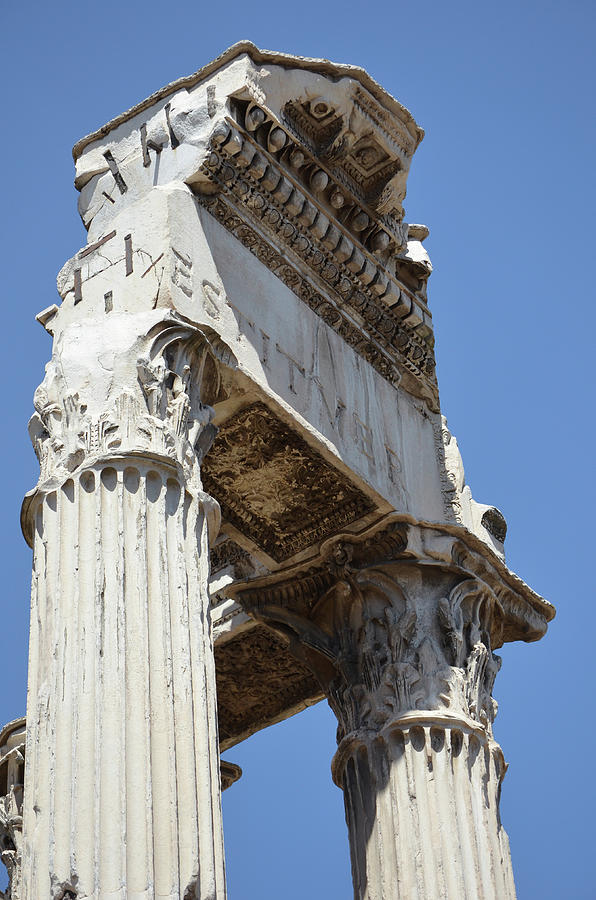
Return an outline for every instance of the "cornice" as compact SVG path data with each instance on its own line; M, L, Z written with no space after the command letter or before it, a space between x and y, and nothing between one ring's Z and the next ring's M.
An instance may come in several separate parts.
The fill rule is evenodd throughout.
M327 590L351 572L396 563L450 572L459 578L475 580L493 595L499 612L493 647L497 648L506 642L514 640L535 641L545 634L548 622L554 618L555 608L532 590L493 554L487 554L485 546L464 528L422 524L411 524L394 516L390 516L357 534L344 533L321 543L318 556L310 561L266 576L235 583L228 590L228 595L241 603L246 610L259 618L260 611L272 605L308 614Z
M433 412L439 409L433 348L432 319L424 301L394 276L388 266L406 244L404 226L388 214L380 214L337 181L338 165L326 165L254 104L239 112L240 123L228 118L214 129L206 158L192 184L200 203L228 230L379 372L389 382L427 401ZM252 123L252 135L244 126Z
M213 60L190 75L182 77L161 88L142 101L112 119L100 128L83 137L74 145L72 153L75 161L89 144L101 139L123 123L151 107L156 103L180 90L192 88L235 59L245 54L256 64L277 65L285 68L303 69L333 78L348 77L360 83L384 108L390 114L399 118L413 135L416 147L425 135L423 129L417 125L409 110L386 91L361 67L345 64L335 63L328 60L296 56L279 52L259 49L252 41L244 40L234 44ZM388 127L385 120L382 127Z

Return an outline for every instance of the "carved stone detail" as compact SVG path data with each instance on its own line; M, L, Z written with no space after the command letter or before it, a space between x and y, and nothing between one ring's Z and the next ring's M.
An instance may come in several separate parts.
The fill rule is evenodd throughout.
M224 518L279 563L369 513L374 507L371 500L328 463L294 431L287 426L262 403L257 403L239 412L221 426L212 451L203 464L202 475L205 488L220 504Z
M70 373L66 372L58 351L46 368L45 378L34 394L35 412L29 421L29 433L40 464L40 483L56 475L68 475L93 458L133 453L150 454L171 459L183 466L189 479L217 432L210 423L214 412L202 399L208 391L213 395L213 385L206 389L204 378L218 378L209 341L198 329L191 328L172 316L170 320L156 326L148 333L146 353L137 349L137 386L110 393L103 403L102 412L90 413L88 400L77 391L70 391Z
M201 490L200 464L215 435L212 404L219 390L219 359L226 351L220 338L163 309L117 314L85 315L85 308L64 303L44 383L37 389L31 431L40 461L40 482L23 502L22 527L34 550L28 701L28 757L24 790L22 881L25 900L122 894L223 898L225 890L214 671L208 588L209 542L219 524L217 504ZM199 828L201 815L210 822L209 829ZM63 690L47 690L61 681Z
M503 568L490 566L485 558L449 534L392 521L383 528L374 527L362 536L349 535L323 543L317 562L292 573L279 573L234 587L230 593L255 617L276 629L299 660L312 670L337 717L339 748L335 766L336 780L340 783L344 750L412 715L477 730L492 742L492 725L497 709L491 693L501 660L492 652L507 640L540 638L554 610Z
M461 492L464 484L463 465L457 444L453 439L444 416L437 416L433 422L433 431L436 455L439 465L443 503L443 507L446 517L454 517L456 522L463 523L461 504Z
M315 604L308 618L301 619L284 610L277 620L295 633L303 645L304 660L313 668L338 719L338 741L357 732L377 731L405 715L417 710L436 710L476 722L489 730L496 711L490 694L500 662L492 653L490 636L492 609L495 599L485 587L472 580L464 581L447 590L452 579L447 580L444 587L439 583L421 587L419 574L397 564L352 573L348 564L342 577Z
M222 192L221 196L199 196L199 200L215 217L386 378L396 385L405 375L405 389L426 399L435 411L438 405L430 314L420 299L416 299L387 269L389 248L396 241L364 212L352 207L341 211L341 222L333 206L345 206L345 197L337 187L328 187L328 175L312 166L305 169L312 192L325 190L325 199L315 198L286 173L283 164L231 124L219 127L212 140L212 151L201 168L202 176ZM304 166L304 154L287 146L288 137L280 128L279 154L289 167L299 154ZM262 228L284 253L281 257L257 232ZM374 147L362 144L362 160L367 158L365 150L374 151ZM364 232L370 247L360 243ZM406 237L400 233L399 241L405 243ZM329 299L318 296L321 290Z
M405 249L409 230L402 220L405 177L415 145L410 135L399 142L384 129L374 136L370 118L359 126L345 125L347 115L338 113L326 97L287 101L278 122L263 108L252 103L247 106L238 100L234 103L235 120L229 119L233 137L220 126L214 141L235 157L243 136L250 135L255 147L263 149L268 162L278 163L281 171L296 185L296 181L316 206L321 207L347 231L361 248L365 248L384 265L390 260L390 250L398 252ZM253 155L248 170L261 178L260 166ZM244 147L238 159L244 167L251 152ZM364 106L356 102L356 108L364 113ZM273 193L277 196L281 194L279 184ZM295 206L298 197L294 196L291 205ZM314 223L305 220L306 227Z
M21 900L22 841L23 823L23 790L25 755L25 718L20 718L5 726L0 734L0 858L7 870L9 881L7 890L0 893L1 900Z
M288 650L285 640L264 625L258 625L241 634L215 646L220 748L224 750L261 728L287 717L290 711L296 711L323 698L323 692L309 668Z
M220 767L222 791L225 791L241 778L242 774L242 768L236 764L224 760L220 760Z
M62 269L58 281L62 301L37 317L54 339L54 355L36 395L30 432L41 467L40 482L23 507L23 525L34 552L21 900L121 896L224 900L225 886L219 788L240 775L234 764L221 763L218 750L326 695L338 719L338 743L332 774L344 791L357 900L513 900L514 888L497 807L504 760L493 738L493 684L500 663L493 651L508 640L537 640L554 610L506 569L502 549L506 525L499 511L473 502L455 440L441 419L426 284L433 267L423 245L429 229L405 222L403 204L410 161L423 133L406 110L360 69L259 51L243 42L197 74L169 85L75 147L81 215L90 240ZM0 735L0 852L12 871L11 900L19 894L20 779L2 781L2 761L18 762L18 748L5 753ZM204 492L202 480L224 509L225 535L210 551L215 504ZM217 364L234 361L226 340L238 348L237 371L220 384Z
M242 547L234 541L230 539L224 539L211 548L210 555L210 570L212 576L225 568L231 567L235 578L239 579L253 574L255 570L251 555Z
M475 581L495 600L491 620L490 643L495 650L508 641L518 640L533 641L541 638L554 614L553 606L529 588L496 557L487 557L482 542L470 534L465 542L456 527L409 525L394 514L385 519L367 527L360 533L346 533L322 542L317 556L300 565L267 576L251 578L247 583L234 585L229 593L257 617L265 618L276 610L291 610L297 618L309 618L315 605L338 582L358 572L402 562L413 572L416 565L424 572L440 571L452 579L451 586L436 597L447 597L456 584Z
M9 882L6 892L0 892L0 897L4 900L20 900L21 867L22 861L22 818L23 796L22 786L18 787L13 786L7 795L0 797L0 857L8 873Z
M413 896L454 900L464 895L486 900L515 900L507 837L499 819L500 785L506 769L501 751L491 735L496 708L491 692L501 661L493 652L493 641L500 642L504 632L502 599L484 580L439 563L448 556L438 539L424 542L423 532L395 524L360 541L353 537L328 542L322 549L318 581L314 569L284 583L273 576L260 587L239 588L235 594L253 614L285 636L291 652L313 672L336 716L338 748L332 764L333 779L344 791L356 900L408 899ZM450 557L460 565L471 557L452 540ZM425 560L419 559L423 543L427 543Z
M482 514L481 523L500 543L504 543L507 532L507 525L504 515L495 507L491 507Z
M324 156L330 154L333 143L344 127L343 119L323 97L319 97L305 101L288 101L284 108L284 117L292 128L314 153Z

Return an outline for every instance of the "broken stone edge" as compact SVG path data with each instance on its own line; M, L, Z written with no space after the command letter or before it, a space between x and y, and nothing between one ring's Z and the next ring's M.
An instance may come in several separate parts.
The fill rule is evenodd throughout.
M366 89L390 112L397 116L408 127L415 139L415 150L424 136L424 131L415 121L410 111L390 94L361 67L340 63L335 63L326 59L302 57L269 50L262 50L249 40L242 40L232 45L217 57L191 75L182 77L161 88L142 101L117 116L95 131L85 136L74 145L72 152L75 162L89 144L102 138L126 121L147 109L160 100L181 89L193 87L226 64L246 53L255 64L279 65L283 67L304 69L337 78L342 76L355 79Z

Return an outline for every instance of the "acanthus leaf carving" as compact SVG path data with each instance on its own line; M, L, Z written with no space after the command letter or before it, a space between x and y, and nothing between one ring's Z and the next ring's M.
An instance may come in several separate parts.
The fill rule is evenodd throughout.
M351 544L339 541L332 549L328 565L336 580L307 611L297 612L268 603L255 613L287 637L294 653L307 663L318 679L338 720L338 741L355 732L377 731L403 716L424 711L474 722L490 733L496 709L491 690L501 661L492 653L490 635L495 598L485 585L473 579L432 583L421 590L420 575L396 564L356 569L353 564Z
M2 745L0 749L0 779L3 784L5 793L0 798L0 859L6 868L8 876L8 885L5 892L0 891L0 900L21 900L23 829L23 778L25 762L25 725L22 719L10 723L2 729Z
M217 430L211 421L214 413L211 404L219 389L218 365L221 360L229 366L233 359L227 348L220 347L201 331L171 318L152 327L145 340L145 349L140 352L133 346L129 352L137 352L136 379L121 387L114 376L106 397L98 403L96 397L87 402L82 398L90 386L83 378L80 390L68 391L68 384L74 380L72 373L65 374L60 348L55 349L53 358L46 368L46 376L34 395L35 411L29 423L29 433L40 464L40 482L69 473L96 457L126 453L149 453L168 458L182 466L190 479L210 447Z

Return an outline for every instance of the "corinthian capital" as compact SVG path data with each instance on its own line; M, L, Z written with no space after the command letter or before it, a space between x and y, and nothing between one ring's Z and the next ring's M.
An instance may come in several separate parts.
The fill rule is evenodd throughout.
M420 711L434 712L469 720L489 729L494 717L494 704L491 697L492 687L500 662L491 650L491 629L495 599L486 587L469 578L453 585L453 577L430 571L426 573L407 565L392 563L347 574L332 585L317 602L308 618L297 618L287 611L277 611L278 624L293 631L300 641L303 657L317 675L339 721L338 738L360 731L377 731L396 720Z
M206 327L201 329L191 325L175 313L157 310L151 313L67 323L66 327L55 334L52 358L46 367L45 378L34 394L35 411L29 422L29 433L40 464L40 475L37 487L25 497L21 518L22 528L28 543L32 542L30 515L31 504L37 493L62 481L84 468L109 460L132 456L160 460L177 469L183 482L196 493L202 490L199 465L218 431L212 422L214 413L212 406L220 390L220 361L230 362L231 356L220 339ZM217 504L206 501L218 520Z
M210 403L217 394L219 384L217 343L204 331L188 325L173 313L163 317L162 311L159 317L137 316L126 319L84 322L68 327L56 338L52 358L46 369L45 378L34 394L35 411L29 423L29 432L41 466L40 482L69 473L99 457L134 453L149 454L168 458L184 468L188 479L215 436Z
M393 723L412 717L456 721L490 736L496 708L491 692L501 660L492 652L508 639L535 639L546 624L547 609L539 611L540 597L519 595L519 584L504 581L501 573L487 568L484 560L471 551L464 553L460 542L429 529L392 524L359 540L351 537L330 543L322 552L320 566L285 578L274 576L237 589L237 597L255 615L286 636L294 653L307 663L317 677L338 719L338 740L361 733L377 733Z

